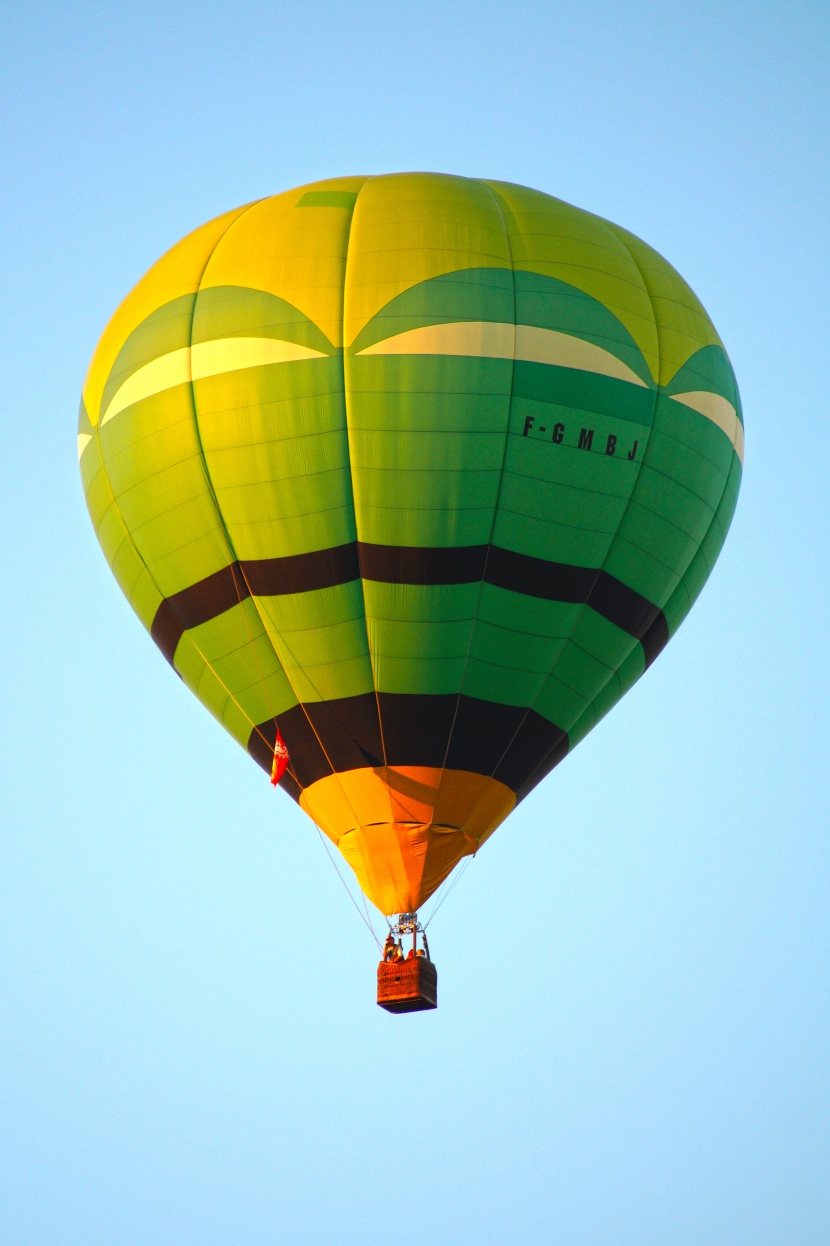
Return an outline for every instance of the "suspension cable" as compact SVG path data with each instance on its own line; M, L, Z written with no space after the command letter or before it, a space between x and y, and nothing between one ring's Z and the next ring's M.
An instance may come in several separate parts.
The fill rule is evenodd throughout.
M327 855L336 872L338 877L358 915L371 934L380 953L382 946L368 916L368 912L364 915L340 871L328 845L326 837L316 822L314 824Z
M466 857L464 863L458 872L453 878L449 886L441 897L437 901L428 919L424 924L424 930L426 930L449 895L465 873L474 859L474 854Z

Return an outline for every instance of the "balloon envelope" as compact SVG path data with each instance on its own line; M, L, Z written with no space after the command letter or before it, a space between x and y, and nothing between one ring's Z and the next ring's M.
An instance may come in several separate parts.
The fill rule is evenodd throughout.
M736 503L743 453L743 420L733 372L719 337L695 295L663 257L624 229L544 194L514 185L440 175L412 174L328 180L265 199L212 220L171 249L144 277L113 316L92 359L81 404L78 449L88 508L106 557L130 603L182 680L269 774L278 728L291 757L280 783L340 848L366 893L385 914L417 909L463 856L474 852L525 795L582 739L653 661L689 611L720 551Z

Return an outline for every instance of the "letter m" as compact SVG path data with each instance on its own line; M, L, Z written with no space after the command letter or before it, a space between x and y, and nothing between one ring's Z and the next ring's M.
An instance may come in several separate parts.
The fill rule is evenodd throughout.
M582 428L579 435L578 448L591 451L594 432L594 430Z

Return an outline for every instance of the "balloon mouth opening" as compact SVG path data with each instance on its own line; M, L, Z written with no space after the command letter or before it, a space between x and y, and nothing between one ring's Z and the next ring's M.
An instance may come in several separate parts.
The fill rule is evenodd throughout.
M437 889L463 857L472 855L515 806L516 794L502 783L477 773L433 767L400 767L367 767L326 776L304 789L299 800L302 808L337 847L354 872L363 892L385 916L416 911Z

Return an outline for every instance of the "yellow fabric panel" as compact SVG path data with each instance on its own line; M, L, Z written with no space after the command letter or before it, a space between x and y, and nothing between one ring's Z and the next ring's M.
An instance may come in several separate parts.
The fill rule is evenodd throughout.
M511 268L510 250L497 201L485 185L474 180L438 174L401 174L366 180L355 206L350 237L344 315L344 339L349 345L368 321L393 298L407 289L430 278L470 268L491 267Z
M659 350L651 301L635 260L624 242L612 232L603 219L541 192L512 184L493 181L486 183L504 199L505 225L510 230L514 267L553 277L575 286L605 304L624 324L642 351L656 380L658 370Z
M277 295L295 306L323 331L333 346L342 346L342 309L344 276L351 218L350 209L335 206L295 207L308 191L359 191L366 179L361 177L346 177L309 184L261 201L237 221L213 253L204 275L201 288L227 285L248 287Z
M385 915L417 909L431 896L463 856L472 854L508 815L515 805L515 794L501 782L468 772L428 767L380 767L348 771L321 779L303 791L299 804L337 846L354 871L362 890Z
M647 388L646 383L613 354L594 344L568 334L535 326L504 324L496 322L461 321L420 327L397 334L365 348L357 355L452 355L487 358L504 358L562 366L613 377Z
M213 340L178 349L161 356L135 371L114 394L99 422L99 427L134 403L183 383L265 365L328 357L321 352L295 343L265 337L235 337ZM79 459L84 447L81 434L79 438Z
M460 321L441 324L427 325L399 333L375 343L358 352L358 356L375 355L452 355L487 358L514 358L516 331L514 325L489 321Z
M657 378L659 384L666 384L696 351L706 346L723 344L701 302L676 270L656 251L636 236L609 222L609 228L627 245L641 272L655 310L660 342L660 372Z
M185 237L155 263L122 302L110 320L93 355L83 388L83 398L91 423L97 424L100 413L101 398L109 373L121 347L128 336L144 319L161 305L183 295L193 293L198 289L207 258L231 223L248 210L246 204L208 222Z
M533 326L519 325L516 329L516 344L515 359L567 367L616 378L646 388L646 383L613 354L592 343L565 333Z

